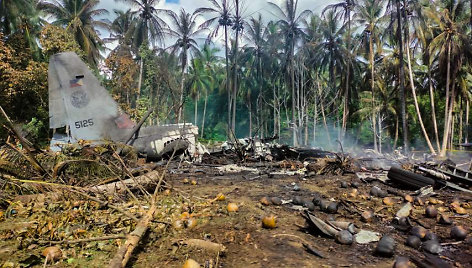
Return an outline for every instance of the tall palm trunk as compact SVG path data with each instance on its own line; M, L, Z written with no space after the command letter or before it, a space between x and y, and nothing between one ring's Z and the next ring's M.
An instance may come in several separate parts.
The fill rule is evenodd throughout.
M194 123L196 127L198 124L198 101L199 97L198 94L199 95L197 91L197 97L196 95L194 109L195 109L194 112Z
M371 73L371 87L372 115L372 119L373 135L374 147L374 151L378 152L377 137L376 125L375 104L375 97L374 93L375 85L375 81L374 60L373 43L372 30L371 33L369 37L369 51L370 55Z
M236 106L237 98L236 100L238 89L237 73L238 69L238 56L239 34L239 27L236 27L235 43L234 54L233 85L232 103L233 101L232 110L232 122L231 126L232 132L235 136L236 134L235 128L236 122ZM236 16L237 23L239 23L239 0L235 0Z
M349 6L347 11L348 23L348 35L346 44L348 55L347 64L346 77L346 81L344 95L344 106L343 111L342 124L341 141L342 141L345 135L346 130L347 126L347 122L349 114L349 89L350 77L351 53L350 49L351 33L351 27L350 8Z
M225 24L224 28L225 36L225 52L226 72L226 81L225 85L227 94L227 98L228 104L227 102L228 108L228 136L229 136L231 124L231 107L232 105L230 87L229 88L230 82L230 77L229 60L228 41L228 34L227 27Z
M434 89L432 79L431 71L431 67L429 63L429 55L428 57L428 70L429 88L430 102L431 108L433 125L437 149L438 149L439 152L441 149L439 139L438 129L437 122L435 106Z
M447 67L446 88L446 92L445 115L443 137L442 145L440 153L440 156L445 156L447 147L449 132L450 121L449 114L450 114L452 115L452 109L448 106L453 106L452 105L453 101L453 98L449 96L450 79L451 51L451 45L449 41L448 43L447 60ZM450 102L452 103L449 105L449 101ZM449 110L451 110L450 113Z
M297 132L296 109L296 103L295 84L295 80L294 59L294 40L291 40L290 51L290 72L292 101L292 128L293 142L293 146L298 146Z
M182 115L184 103L183 100L184 94L185 76L185 72L187 61L187 50L185 46L184 47L182 59L182 67L181 72L182 78L181 76L180 95L179 101L178 116L177 123L181 123L180 122L182 118Z
M402 19L400 8L400 0L396 0L396 6L398 26L397 31L397 37L399 44L399 67L400 89L401 113L402 122L402 126L403 142L404 152L408 153L409 148L408 141L408 127L406 117L406 105L405 82L404 65L403 57L404 53L403 52L402 31Z
M468 98L466 98L466 110L465 121L466 119L465 126L465 136L464 143L468 143L469 142L468 138L469 130L469 113L470 103Z
M140 62L140 70L138 83L137 94L137 98L135 99L139 99L140 98L142 82L143 70L143 60L141 57Z
M205 124L206 112L207 106L208 94L207 90L205 90L205 95L204 108L202 118L201 136L203 139L204 135Z
M436 152L429 138L429 136L426 130L422 119L421 112L419 108L414 82L413 74L412 71L409 44L408 24L406 21L405 33L406 37L405 40L407 45L406 48L407 60L409 76L410 83L414 102L417 115L420 126L429 149L431 153L436 154Z

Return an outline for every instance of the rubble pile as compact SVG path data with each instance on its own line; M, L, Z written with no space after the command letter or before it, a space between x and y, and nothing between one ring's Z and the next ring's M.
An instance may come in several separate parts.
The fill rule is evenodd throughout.
M468 267L472 258L469 214L472 210L471 173L449 161L406 160L398 155L357 156L308 148L299 148L248 139L222 145L221 149L202 156L202 163L189 162L184 158L154 163L145 162L129 147L119 149L116 144L91 145L85 142L64 149L58 153L37 150L33 154L44 173L26 157L25 149L4 147L1 156L0 180L2 189L0 208L0 267L35 267L54 265L65 267L96 267L106 265L113 267L277 267L349 266L356 267Z

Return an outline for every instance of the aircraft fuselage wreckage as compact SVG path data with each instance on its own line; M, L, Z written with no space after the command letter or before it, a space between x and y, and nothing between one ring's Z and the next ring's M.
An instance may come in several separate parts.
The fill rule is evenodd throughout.
M97 143L107 140L130 144L140 153L151 159L158 159L172 154L174 150L178 153L188 152L192 156L196 155L196 138L199 128L191 124L180 124L156 126L141 127L146 118L151 114L150 110L138 124L130 120L129 116L121 111L118 105L82 60L74 52L66 52L53 55L50 60L48 73L49 91L49 106L50 128L55 129L67 127L71 130L66 136L55 133L51 142L52 147L63 142L76 142L80 140L85 140Z

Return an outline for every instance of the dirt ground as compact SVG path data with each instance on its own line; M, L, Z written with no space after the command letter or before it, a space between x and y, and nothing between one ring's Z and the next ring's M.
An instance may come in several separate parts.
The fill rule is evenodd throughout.
M341 245L333 239L313 231L302 216L301 206L294 206L291 202L281 205L262 205L259 200L263 197L278 197L285 201L293 200L296 196L312 199L317 193L340 204L336 214L328 214L317 208L312 213L323 220L331 219L352 222L359 228L393 236L396 242L395 256L407 256L411 259L421 260L429 255L420 250L415 250L404 245L408 233L396 229L390 224L395 214L403 205L404 200L400 196L388 194L394 201L393 205L383 205L382 198L371 197L369 193L374 184L385 190L394 189L402 193L412 193L377 181L361 182L354 173L342 176L326 175L307 177L301 174L292 175L284 174L285 170L259 167L261 174L245 171L233 173L221 172L210 166L190 166L171 170L166 184L171 190L160 195L160 213L147 236L133 256L127 267L181 267L188 258L194 259L203 267L392 267L395 259L376 256L374 252L377 242L366 244ZM414 225L422 224L437 234L444 248L439 257L451 265L459 267L472 267L472 245L466 242L455 242L449 238L450 226L437 224L436 219L424 218L424 209L430 200L426 198L423 205L415 203L411 218L415 220ZM123 240L111 240L95 244L85 243L73 246L63 246L65 256L50 267L101 267L107 264ZM0 267L16 267L17 260L40 255L45 246L35 244L20 248L14 235L1 233L12 224L12 218L0 220ZM435 199L444 202L436 205L454 220L455 224L463 226L470 230L472 226L469 215L457 215L449 210L448 205L458 194L446 190L439 190ZM207 240L224 245L227 249L222 253L184 245L186 240L191 238ZM261 218L269 215L276 216L277 227L273 229L261 228ZM374 210L376 217L372 222L366 223L361 221L360 213L367 210ZM308 253L303 246L303 242L322 252L324 259ZM185 228L175 223L190 217L196 221L196 225ZM460 200L469 213L471 199L461 196ZM227 212L228 202L238 204L238 212ZM356 182L358 194L354 196L349 195L353 191L352 182ZM220 193L224 193L225 201L212 200ZM341 181L349 182L347 188L340 188ZM20 222L27 219L18 217L13 221ZM38 263L28 267L42 267Z

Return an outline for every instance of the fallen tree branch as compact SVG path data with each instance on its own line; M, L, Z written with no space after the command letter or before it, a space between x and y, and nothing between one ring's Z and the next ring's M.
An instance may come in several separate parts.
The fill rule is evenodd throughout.
M117 234L115 235L111 235L99 237L85 238L84 239L70 240L55 241L39 240L34 243L43 244L73 244L87 242L100 241L107 240L122 239L126 238L126 235L122 234Z
M146 214L137 225L135 229L128 235L127 239L123 245L119 248L115 255L110 262L108 266L110 268L121 268L125 267L129 260L133 252L148 229L150 222L152 222L155 213L157 209L157 195L160 188L169 165L175 154L176 150L174 150L165 167L154 190L151 200L151 206Z

